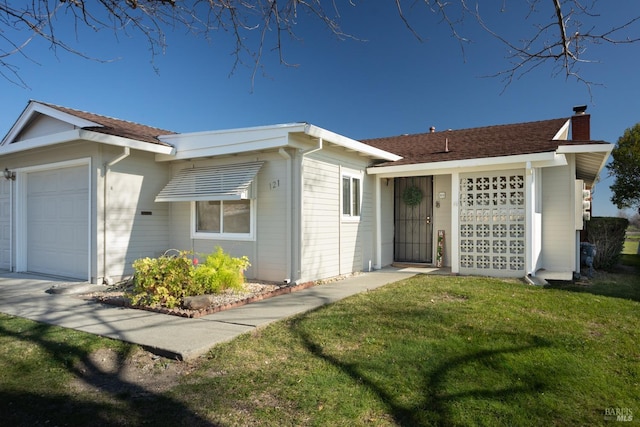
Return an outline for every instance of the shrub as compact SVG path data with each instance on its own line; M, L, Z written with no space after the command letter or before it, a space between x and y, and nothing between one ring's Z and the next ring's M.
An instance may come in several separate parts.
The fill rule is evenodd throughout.
M244 282L244 272L250 265L248 258L245 256L239 258L235 258L223 252L222 248L218 247L215 252L207 256L205 262L200 264L195 270L193 279L199 289L202 289L203 293L218 293L228 289L241 290Z
M144 258L136 260L133 264L134 272L134 284L132 300L132 304L149 305L155 305L160 304L171 308L180 304L183 297L187 296L189 287L192 281L193 271L193 265L188 252L183 251L174 256L163 255L157 258Z
M603 217L593 217L587 223L587 231L588 241L596 245L596 255L594 259L594 268L599 269L610 270L616 266L620 259L624 244L626 229L629 221L625 218Z
M244 281L244 271L250 265L247 257L234 258L223 252L222 248L218 247L215 252L207 256L204 263L198 264L198 258L192 259L192 252L186 251L176 251L176 255L164 255L157 258L144 258L136 260L133 264L134 272L134 286L131 298L131 302L136 305L160 305L171 308L181 305L184 297L213 293L219 293L227 289L242 289Z

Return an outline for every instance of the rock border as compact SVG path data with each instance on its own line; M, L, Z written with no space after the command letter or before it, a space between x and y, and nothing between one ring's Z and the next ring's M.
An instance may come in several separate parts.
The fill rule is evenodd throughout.
M90 297L100 303L121 307L143 310L157 313L170 315L187 318L197 318L260 301L274 297L296 292L312 287L321 283L313 282L307 282L297 285L289 285L283 286L275 290L257 294L228 303L217 305L213 305L203 309L191 309L179 307L175 308L170 308L159 306L133 305L126 296L121 295L115 296L111 296L107 293Z

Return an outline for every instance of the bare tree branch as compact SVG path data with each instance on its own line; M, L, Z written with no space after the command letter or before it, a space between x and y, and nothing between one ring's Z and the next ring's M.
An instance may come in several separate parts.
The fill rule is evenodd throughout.
M165 32L181 29L209 40L221 33L230 34L233 40L231 73L240 65L252 68L252 84L267 52L274 52L283 66L295 66L286 59L287 41L299 41L297 30L301 20L320 22L325 30L339 39L358 38L341 28L340 7L368 7L352 0L70 0L1 0L0 5L0 76L22 86L26 85L13 58L26 58L36 63L29 53L30 46L38 39L47 42L55 54L58 49L83 58L105 62L113 59L98 58L75 47L80 39L81 29L87 28L96 32L109 30L116 36L144 35L149 47L152 65L156 56L164 53L167 45ZM400 22L420 41L438 29L420 26L407 14L408 6L412 8L421 5L429 12L440 18L440 22L460 44L463 58L466 46L471 40L463 34L465 19L470 20L505 46L509 67L492 75L503 79L505 86L548 63L553 65L554 75L562 74L590 86L592 82L582 76L579 66L597 60L587 56L590 47L601 44L617 45L640 42L640 16L630 16L627 21L602 29L596 7L600 0L529 0L526 16L518 17L511 12L509 19L523 20L523 36L509 37L490 27L484 17L508 14L510 5L523 0L502 0L501 4L480 12L479 0L393 0ZM75 28L76 41L58 37L56 29L70 24Z

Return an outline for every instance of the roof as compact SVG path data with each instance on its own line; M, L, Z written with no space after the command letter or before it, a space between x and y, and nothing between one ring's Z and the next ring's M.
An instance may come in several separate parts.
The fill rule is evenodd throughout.
M563 127L567 125L569 118L559 118L550 120L475 128L459 130L451 130L364 140L363 142L377 148L395 153L403 157L401 160L379 164L378 166L401 165L451 161L550 152L556 151L559 146L571 144L570 141L555 139ZM581 141L581 145L590 143Z
M165 146L171 146L157 138L163 135L175 134L175 132L110 117L73 109L52 104L36 101L31 101L47 106L56 110L96 124L91 126L83 126L82 129L88 130L109 135L117 136Z

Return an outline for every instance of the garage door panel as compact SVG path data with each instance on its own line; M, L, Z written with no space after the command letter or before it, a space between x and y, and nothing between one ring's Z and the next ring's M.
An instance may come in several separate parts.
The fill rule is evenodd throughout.
M27 270L35 272L84 279L88 278L88 252L89 222L88 215L89 201L88 166L79 166L68 168L29 173L27 181Z
M11 211L11 189L12 181L2 179L0 182L0 231L0 269L10 269L11 263L11 229L10 225Z

